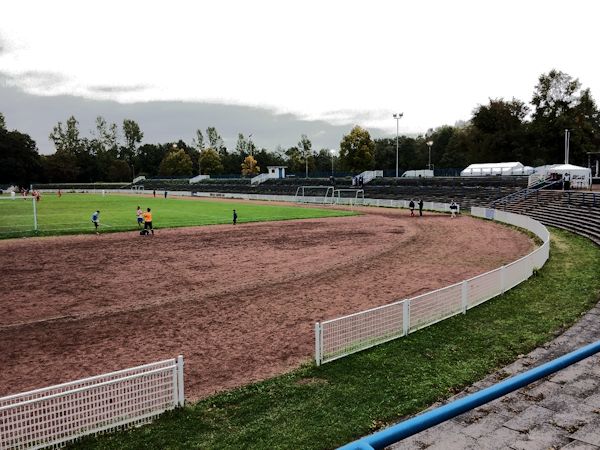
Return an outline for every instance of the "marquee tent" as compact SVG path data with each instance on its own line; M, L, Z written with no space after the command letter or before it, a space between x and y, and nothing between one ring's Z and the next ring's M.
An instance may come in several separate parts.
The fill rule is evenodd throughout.
M570 187L576 189L586 189L590 187L592 183L592 176L591 169L589 168L567 164L554 164L556 165L551 165L536 167L534 176L538 179L545 178L549 175L554 174L559 174L566 180L570 181Z
M504 162L502 163L482 163L472 164L463 170L461 172L461 176L476 176L499 175L528 175L534 172L533 167L525 166L519 162Z

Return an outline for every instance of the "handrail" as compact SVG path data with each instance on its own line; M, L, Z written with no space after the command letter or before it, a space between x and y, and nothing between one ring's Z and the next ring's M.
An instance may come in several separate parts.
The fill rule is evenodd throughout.
M556 184L562 182L559 180L548 183L548 180L544 180L539 183L530 187L525 188L496 200L492 201L489 206L493 207L499 204L507 204L509 200L522 199L528 198L530 194L536 193L543 189L548 188Z
M381 449L434 426L505 395L600 352L600 340L553 360L535 368L507 379L492 386L402 422L391 427L342 446L339 450L374 450Z

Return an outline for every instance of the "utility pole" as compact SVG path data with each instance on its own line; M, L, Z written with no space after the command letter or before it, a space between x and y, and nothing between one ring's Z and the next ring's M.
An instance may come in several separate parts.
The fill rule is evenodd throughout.
M565 164L569 164L569 153L570 135L570 131L569 129L565 129Z
M403 113L394 113L393 116L397 123L396 144L396 178L398 178L399 174L398 158L399 146L398 140L399 138L399 120L403 117Z

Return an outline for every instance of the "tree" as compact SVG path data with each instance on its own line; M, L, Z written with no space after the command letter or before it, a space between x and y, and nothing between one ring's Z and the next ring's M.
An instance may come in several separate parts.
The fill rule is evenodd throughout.
M199 159L200 165L203 169L204 173L209 175L218 174L222 173L224 168L219 155L216 150L210 148L206 148L200 155Z
M515 160L529 160L528 152L529 148L527 141L524 120L530 109L521 101L514 98L509 102L502 99L490 99L488 105L480 105L474 109L471 129L478 153L472 156L474 161L498 162Z
M78 122L73 115L66 121L66 129L60 121L54 128L49 137L53 142L57 152L63 152L73 156L77 155L81 151L82 143L80 136L79 137Z
M332 172L332 163L333 157L329 149L320 149L318 153L314 153L311 159L314 164L314 170L322 176L324 174L328 174Z
M220 153L224 147L223 143L223 139L221 137L218 133L215 127L208 127L206 132L210 147L216 150Z
M582 90L580 82L567 74L556 70L552 70L547 74L541 75L535 88L531 103L534 108L532 119L529 129L537 162L554 163L563 160L564 148L564 129L571 129L571 161L584 165L587 161L585 153L587 148L595 148L597 137L595 130L599 131L597 116L598 112L589 89Z
M0 115L0 131L6 131L6 127L5 118L3 114L1 112Z
M243 163L241 165L242 171L242 176L255 175L259 173L260 173L260 168L257 164L257 162L254 158L254 157L250 155L245 158Z
M168 152L160 164L159 171L159 175L172 176L188 176L192 174L192 162L190 158L183 149L175 148Z
M196 133L196 137L197 138L193 139L193 144L199 152L203 151L205 147L204 141L204 137L201 130L197 128Z
M115 159L111 161L109 169L107 173L107 180L114 182L123 181L127 180L130 176L130 168L126 161Z
M305 177L308 178L309 159L312 155L311 152L312 144L306 135L302 134L300 140L297 145L299 151L305 164Z
M419 167L423 167L425 160L423 155L419 154L417 148L423 146L425 141L421 138L419 143L415 138L404 136L400 136L398 140L398 165L401 174L405 170L415 169ZM373 159L372 168L377 169L382 169L395 174L396 160L396 138L384 138L374 140Z
M109 152L115 159L118 155L118 126L114 123L109 125L101 115L96 118L96 129L94 139L98 144L97 149L98 152Z
M89 155L96 157L90 163L95 167L94 174L95 179L100 180L106 180L110 181L112 179L110 174L114 172L112 168L114 162L118 156L118 136L117 138L118 126L114 123L109 125L103 117L99 116L96 119L96 129L93 134L93 138L87 142ZM127 177L117 180L120 181L127 179Z
M138 150L135 160L136 167L138 168L138 175L155 176L159 174L159 167L161 163L171 146L165 144L165 145L143 144Z
M33 182L40 180L42 173L41 161L35 141L27 134L21 133L16 130L10 132L6 130L3 117L0 113L0 184L15 184L21 186L27 186Z
M374 160L374 150L375 146L368 131L356 125L348 135L344 136L340 144L340 161L346 169L352 172L361 172L372 167Z
M123 130L125 142L125 146L121 148L120 158L128 162L132 169L132 176L135 177L134 157L136 156L137 144L141 143L143 137L143 133L138 124L134 121L126 118L123 122Z
M204 137L201 130L197 128L196 133L196 137L192 142L194 147L197 149L198 155L197 162L198 160L198 173L202 175L202 165L201 161L202 153L205 147L204 141Z
M52 155L42 157L42 164L45 176L46 179L50 182L56 182L60 183L65 182L74 182L78 181L79 169L77 165L77 161L75 156L63 151L58 151Z
M285 165L285 160L281 154L275 153L263 148L259 150L254 150L254 156L256 160L260 162L262 166L276 166L274 165L280 166Z
M236 152L241 155L248 154L249 154L248 141L247 141L242 133L238 133L238 139L236 145Z
M531 102L534 107L533 116L534 120L544 117L558 117L576 105L579 99L578 92L581 86L579 79L573 79L570 75L554 69L547 74L543 74L539 77L538 82L534 90L533 98Z

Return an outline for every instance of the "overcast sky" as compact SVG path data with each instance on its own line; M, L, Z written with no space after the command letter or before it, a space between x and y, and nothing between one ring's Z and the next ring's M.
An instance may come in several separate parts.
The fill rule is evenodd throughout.
M3 3L0 19L0 112L4 112L9 128L17 128L34 136L42 153L53 151L47 137L53 125L73 114L81 121L83 134L93 127L93 117L100 114L117 123L126 117L139 121L149 143L182 138L190 142L195 129L215 125L234 147L236 132L252 133L257 146L294 145L302 132L309 135L316 147L337 147L341 136L355 124L369 128L376 135L396 135L394 112L403 112L400 133L421 133L430 128L469 119L473 108L495 97L530 99L539 75L555 68L574 76L597 97L600 91L600 65L597 58L599 3L585 0L557 1L465 1L421 0L412 2L307 0L300 2L276 1L105 1L98 3L55 0L51 2L23 0Z

